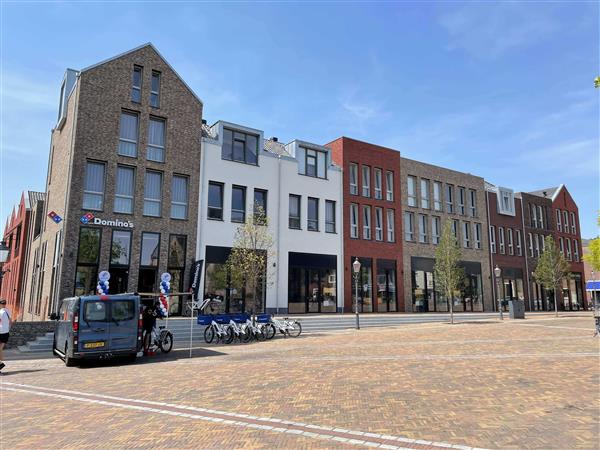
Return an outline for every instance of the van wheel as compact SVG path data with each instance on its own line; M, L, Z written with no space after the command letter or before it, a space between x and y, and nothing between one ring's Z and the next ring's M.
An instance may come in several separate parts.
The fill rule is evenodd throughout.
M67 367L72 367L76 365L76 363L75 359L69 356L68 349L68 344L65 344L65 349L64 353L65 355L64 360L66 368Z

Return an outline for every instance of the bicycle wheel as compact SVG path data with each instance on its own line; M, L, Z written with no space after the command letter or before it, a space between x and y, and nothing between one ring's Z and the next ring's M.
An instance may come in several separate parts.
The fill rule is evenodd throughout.
M215 337L215 331L212 325L211 325L204 329L204 338L205 342L209 344L212 343Z
M297 337L301 334L302 330L302 328L301 323L297 321L294 321L291 323L292 327L287 328L288 334L292 337Z
M266 324L263 328L266 339L269 340L274 338L277 330L273 324L269 323L270 324Z
M228 344L232 343L235 337L235 333L232 327L230 325L228 328L227 326L226 334L223 338L224 343Z
M255 338L260 342L264 341L267 339L265 327L259 327L255 333Z
M249 327L245 327L247 328L243 329L240 335L240 340L245 343L249 342L252 338L253 336L253 332Z
M163 332L159 341L159 346L163 353L168 353L172 350L173 344L173 336L171 332L170 331L166 331L164 332Z

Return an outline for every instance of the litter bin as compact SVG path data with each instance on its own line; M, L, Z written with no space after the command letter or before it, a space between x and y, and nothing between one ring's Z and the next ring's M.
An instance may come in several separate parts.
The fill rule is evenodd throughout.
M524 319L525 317L525 310L524 301L520 300L510 300L509 303L509 315L510 319Z

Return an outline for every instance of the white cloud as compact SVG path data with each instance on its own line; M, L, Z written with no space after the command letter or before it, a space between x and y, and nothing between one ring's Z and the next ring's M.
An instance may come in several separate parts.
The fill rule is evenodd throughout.
M3 109L16 109L20 110L29 108L33 108L47 110L55 110L58 106L58 101L57 86L40 83L20 75L8 73L10 74L3 74L1 90Z
M532 45L542 40L560 27L558 21L551 17L546 4L526 5L520 3L505 2L501 3L471 3L467 6L455 9L440 16L439 23L447 31L449 38L448 50L463 50L479 59L493 59L512 49Z

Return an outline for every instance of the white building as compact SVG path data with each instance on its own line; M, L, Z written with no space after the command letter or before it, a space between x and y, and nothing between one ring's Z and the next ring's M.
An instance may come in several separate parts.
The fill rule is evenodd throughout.
M242 286L233 286L230 277L223 268L232 247L237 227L252 213L255 204L261 205L269 218L269 231L275 243L275 255L267 263L269 279L265 287L266 293L259 305L266 305L266 311L278 313L331 312L341 311L343 306L342 180L341 169L332 164L330 148L296 140L284 146L275 139L264 140L262 131L226 122L220 121L209 127L205 125L202 141L197 259L205 261L200 286L200 295L217 294L226 298L220 308L227 312L254 311L253 294L244 290Z

